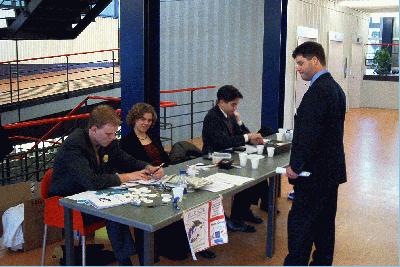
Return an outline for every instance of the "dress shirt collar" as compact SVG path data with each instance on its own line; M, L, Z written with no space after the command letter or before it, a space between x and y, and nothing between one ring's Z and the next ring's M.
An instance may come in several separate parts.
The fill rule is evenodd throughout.
M223 114L225 118L228 118L227 114L218 106L219 110L220 109Z
M315 73L310 82L310 86L322 75L326 73L327 73L329 72L325 69L324 69L320 71L316 73Z

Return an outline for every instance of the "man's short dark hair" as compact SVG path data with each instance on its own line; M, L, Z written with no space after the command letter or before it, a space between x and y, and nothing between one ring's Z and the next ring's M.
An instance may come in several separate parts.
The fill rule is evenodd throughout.
M311 58L315 56L320 62L323 66L326 66L326 59L324 50L321 44L315 42L309 41L305 42L297 47L295 49L292 54L292 56L294 59L299 55L311 60Z
M243 96L238 89L231 85L225 85L220 88L219 89L217 93L217 101L223 100L225 102L229 102L234 100L238 98L242 99L243 97Z

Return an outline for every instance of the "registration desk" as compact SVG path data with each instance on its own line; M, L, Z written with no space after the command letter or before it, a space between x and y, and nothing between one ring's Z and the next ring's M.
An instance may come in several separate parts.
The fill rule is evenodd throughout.
M144 231L144 265L150 265L154 264L154 232L175 222L181 219L183 211L193 208L209 201L215 198L220 194L225 197L231 196L256 184L269 179L269 190L268 195L269 201L268 212L266 244L266 257L272 258L274 250L276 202L280 188L280 176L275 173L276 167L288 166L289 160L289 153L284 153L270 158L266 157L261 160L257 170L252 170L250 162L247 163L247 166L240 169L234 168L227 170L219 169L215 167L207 171L200 171L199 176L204 177L219 172L254 178L254 180L238 186L216 193L200 190L187 194L187 196L182 202L181 209L177 210L173 208L172 204L151 208L147 207L138 207L129 204L105 209L97 209L91 206L78 203L73 200L65 198L60 200L60 204L64 206L66 261L66 265L75 265L74 260L72 221L72 208L85 213L141 229ZM191 165L197 163L202 162L207 165L212 162L199 158L165 168L165 174L178 174L180 169L186 169L187 165ZM234 152L233 159L238 163L238 155Z

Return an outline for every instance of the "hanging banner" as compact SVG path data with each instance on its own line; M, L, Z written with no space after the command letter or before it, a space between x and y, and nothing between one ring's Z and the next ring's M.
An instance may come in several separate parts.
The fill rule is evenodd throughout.
M216 245L223 244L228 242L228 237L226 224L222 202L222 196L189 210L183 212L183 217L185 228L193 259L197 260L195 253Z

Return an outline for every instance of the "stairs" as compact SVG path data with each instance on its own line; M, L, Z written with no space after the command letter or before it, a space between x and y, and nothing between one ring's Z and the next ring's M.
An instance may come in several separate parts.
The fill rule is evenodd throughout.
M6 27L0 28L0 40L57 40L74 39L109 5L112 0L0 0L0 8L14 9L15 16L6 18Z

